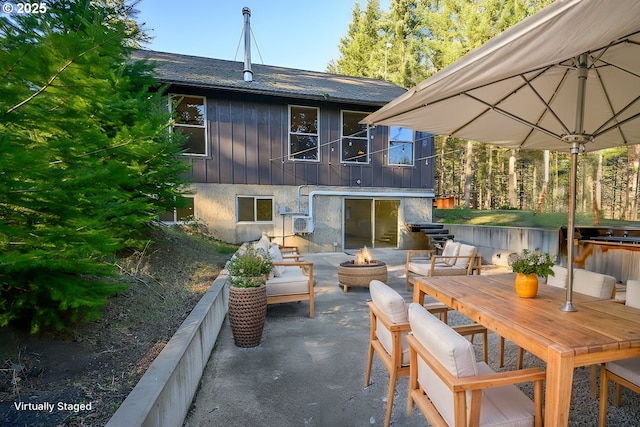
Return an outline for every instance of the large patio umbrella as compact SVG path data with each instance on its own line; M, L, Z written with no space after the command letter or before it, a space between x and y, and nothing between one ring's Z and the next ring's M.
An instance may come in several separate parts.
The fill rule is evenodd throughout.
M575 311L572 301L573 285L573 250L577 165L579 152L640 143L640 0L558 0L539 12L504 32L365 118L363 122L370 125L396 125L437 134L481 141L515 149L567 151L571 153L567 249L568 261L567 298L562 310Z

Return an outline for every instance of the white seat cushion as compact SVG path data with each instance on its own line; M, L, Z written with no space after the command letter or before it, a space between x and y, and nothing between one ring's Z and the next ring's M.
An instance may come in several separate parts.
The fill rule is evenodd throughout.
M419 275L426 276L430 275L430 267L431 265L429 261L429 263L423 262L409 262L408 265L408 271Z
M640 280L628 279L626 285L626 305L636 308L640 308Z
M458 254L458 256L472 257L476 255L477 251L477 247L465 244L460 244ZM467 269L471 258L457 258L455 261L455 266L463 269Z
M371 280L369 287L371 298L375 305L395 324L408 322L407 307L403 297L390 287L378 280ZM378 318L376 329L376 334L380 343L390 355L392 351L392 336L390 332ZM405 366L409 364L409 351L405 337L406 333L403 333L401 338L403 355L402 356L402 364Z
M555 265L550 268L554 271L554 275L549 275L547 278L547 285L562 288L566 288L566 285L568 272L567 268L557 265Z
M613 289L616 281L614 277L581 269L574 269L573 290L580 293L598 298L609 299L612 297Z
M269 278L266 283L266 288L267 296L287 295L309 293L309 277L304 274L299 266L294 266L290 267L285 267L280 277Z
M274 262L283 262L284 259L278 246L276 243L271 243L269 249L269 254ZM273 266L272 271L275 277L281 277L286 267L284 266Z
M270 242L267 236L263 234L261 238L257 241L254 244L254 248L257 250L262 250L266 254L269 252Z
M624 378L633 383L640 386L640 357L638 358L634 358L621 360L613 362L608 362L606 365L607 369L617 375Z
M443 257L453 257L458 255L460 248L460 242L455 242L451 240L447 240L444 247L442 254ZM454 265L457 259L453 258L443 258L443 262L448 265Z
M487 389L483 391L482 407L481 411L480 422L480 426L505 426L530 427L534 425L534 417L535 411L533 402L521 391L514 384L505 386ZM478 362L477 367L479 375L488 375L495 372L483 362Z

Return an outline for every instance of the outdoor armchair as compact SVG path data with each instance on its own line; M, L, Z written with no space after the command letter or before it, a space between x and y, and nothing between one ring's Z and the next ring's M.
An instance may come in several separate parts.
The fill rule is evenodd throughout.
M421 276L425 277L447 275L470 275L476 273L481 275L481 258L477 253L477 248L474 246L448 240L441 255L436 255L434 250L408 250L405 266L405 272L406 288L408 291L415 278Z
M495 373L485 362L476 362L471 343L465 339L452 328L436 319L417 303L411 303L408 313L411 332L406 338L410 349L410 365L408 414L412 413L414 402L432 426L482 426L488 424L506 426L542 426L542 384L545 377L545 372L537 368L509 372ZM513 384L534 381L534 403Z

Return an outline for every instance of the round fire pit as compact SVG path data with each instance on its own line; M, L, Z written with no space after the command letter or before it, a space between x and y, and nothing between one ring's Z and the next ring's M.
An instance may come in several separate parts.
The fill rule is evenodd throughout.
M343 291L347 292L349 287L369 287L370 280L377 280L387 283L387 267L385 263L381 261L373 260L362 264L358 264L353 261L349 261L339 264L338 269L338 277L339 283L343 285Z

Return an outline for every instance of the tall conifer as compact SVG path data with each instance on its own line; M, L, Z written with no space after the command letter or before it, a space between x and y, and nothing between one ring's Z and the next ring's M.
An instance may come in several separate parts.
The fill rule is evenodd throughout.
M149 92L155 85L150 64L129 61L130 48L143 38L126 2L118 0L89 1L49 0L39 13L0 16L0 195L0 327L16 321L29 322L34 333L47 324L60 328L70 321L97 316L106 297L122 289L120 285L109 284L99 279L112 273L113 267L103 261L118 250L139 244L143 228L160 213L172 208L182 189L185 167L178 157L180 142L172 140L166 103L159 94Z

